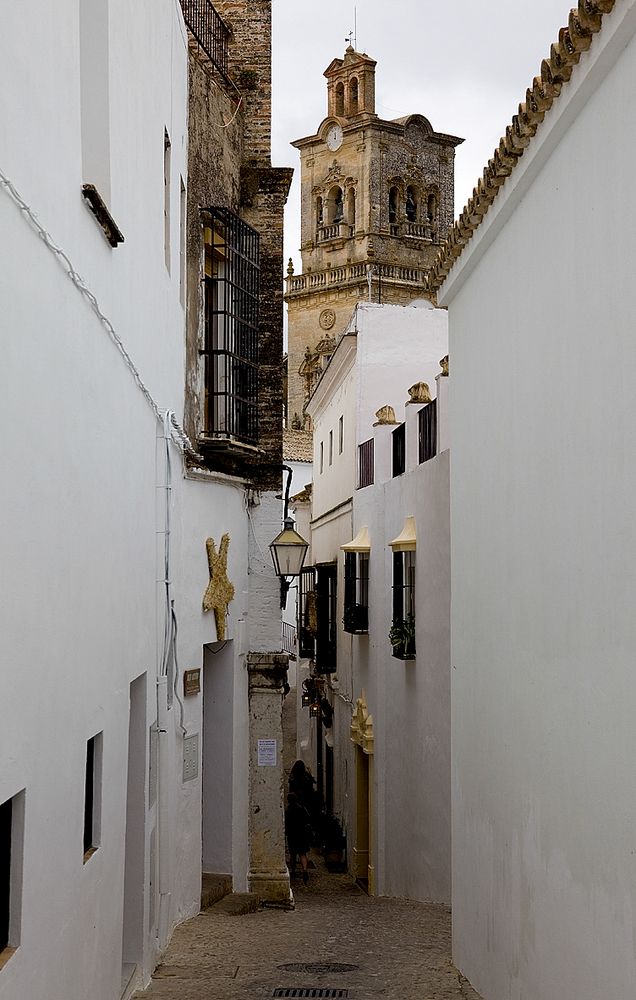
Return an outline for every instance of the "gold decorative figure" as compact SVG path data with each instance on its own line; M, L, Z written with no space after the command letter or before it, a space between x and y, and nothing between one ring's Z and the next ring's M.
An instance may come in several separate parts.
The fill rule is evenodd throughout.
M235 588L228 578L227 573L227 557L230 539L229 534L224 534L221 539L218 554L214 539L210 537L206 541L206 546L210 578L209 583L203 598L203 612L212 610L214 614L218 641L225 641L226 631L226 617L228 613L228 606L235 596Z

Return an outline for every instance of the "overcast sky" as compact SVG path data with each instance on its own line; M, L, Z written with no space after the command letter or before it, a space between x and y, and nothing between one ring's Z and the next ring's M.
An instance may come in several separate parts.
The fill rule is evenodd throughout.
M357 0L357 48L376 60L376 113L386 120L417 112L427 117L435 130L466 138L457 150L455 176L455 216L463 207L500 138L556 38L573 4L558 0ZM290 141L314 133L326 114L326 80L322 74L333 58L342 58L354 23L354 4L348 0L273 0L273 163L295 167L295 177L286 210L285 258L293 256L297 273L300 269L299 182L300 167L297 151L289 146Z

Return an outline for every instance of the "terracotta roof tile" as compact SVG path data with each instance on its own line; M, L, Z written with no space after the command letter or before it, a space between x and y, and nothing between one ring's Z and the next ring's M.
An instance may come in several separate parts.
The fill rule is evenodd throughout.
M306 431L289 429L283 429L283 454L284 460L292 461L309 462L313 462L313 455L312 434Z

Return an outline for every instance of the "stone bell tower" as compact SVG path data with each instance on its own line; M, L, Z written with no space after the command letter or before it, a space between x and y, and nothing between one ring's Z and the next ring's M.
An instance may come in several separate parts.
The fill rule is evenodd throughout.
M285 299L288 306L288 424L293 427L305 426L304 405L359 300L405 304L423 297L426 274L452 222L454 213L454 149L463 139L434 131L429 121L419 113L393 120L382 120L375 112L375 60L349 46L343 59L334 59L325 71L327 82L327 115L314 134L293 142L301 157L301 275L288 270Z

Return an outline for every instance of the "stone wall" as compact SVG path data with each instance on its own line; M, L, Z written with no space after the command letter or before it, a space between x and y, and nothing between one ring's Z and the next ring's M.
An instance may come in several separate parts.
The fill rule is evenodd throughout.
M226 1L214 4L232 32L229 65L230 82L224 80L194 48L190 51L189 170L187 237L186 426L194 441L201 430L203 395L199 349L201 345L203 256L201 209L226 206L260 233L260 309L259 342L260 373L258 405L259 432L258 453L234 449L205 453L206 465L216 470L249 478L259 486L274 488L280 485L280 471L272 469L282 462L282 444L283 212L292 174L291 168L272 168L270 148L271 120L271 0L255 0L251 3Z
M232 32L229 56L229 75L240 91L244 116L244 153L246 162L255 165L269 164L271 157L271 0L215 0L215 7Z

